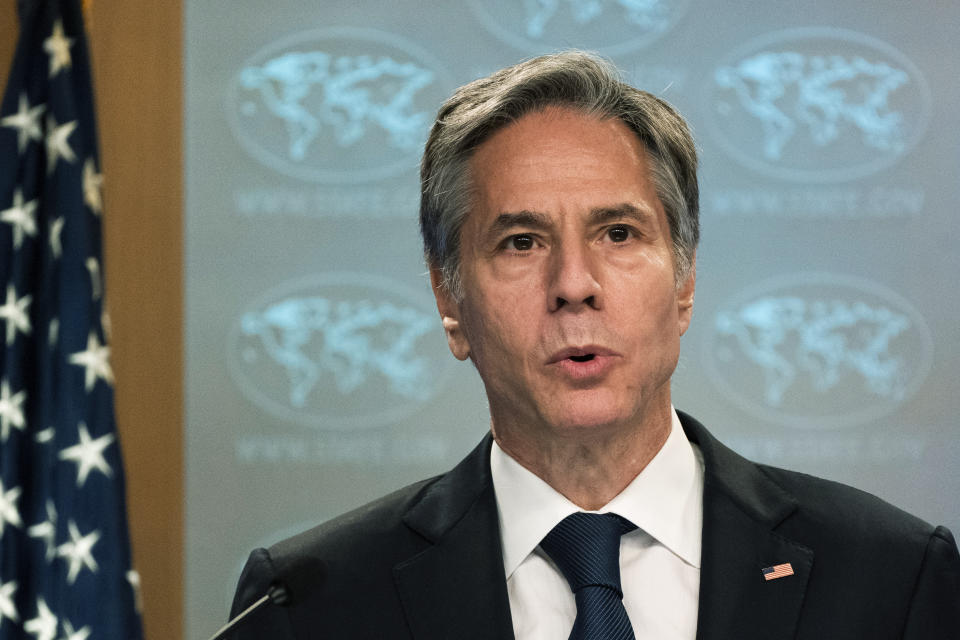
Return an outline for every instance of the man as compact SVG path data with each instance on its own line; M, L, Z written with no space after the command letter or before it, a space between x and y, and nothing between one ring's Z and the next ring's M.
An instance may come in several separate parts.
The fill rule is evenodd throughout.
M290 588L291 604L263 609L246 622L241 638L669 638L806 639L960 638L960 559L953 536L849 487L748 462L718 443L699 422L672 409L669 383L692 312L698 227L696 153L685 123L666 102L621 83L606 63L588 54L569 52L533 59L462 87L441 109L426 146L422 167L421 229L438 308L453 356L473 361L486 388L492 432L459 466L442 476L421 482L251 556L236 593L234 616L278 583Z

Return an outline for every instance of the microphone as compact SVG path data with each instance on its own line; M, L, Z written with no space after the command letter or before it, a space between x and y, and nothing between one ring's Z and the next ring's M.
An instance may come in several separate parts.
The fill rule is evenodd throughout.
M223 640L242 623L256 612L272 603L277 606L286 607L291 605L295 598L301 600L303 595L322 582L324 573L323 564L320 560L310 557L300 557L293 560L277 571L277 577L268 588L266 594L261 597L232 619L212 636L209 640Z

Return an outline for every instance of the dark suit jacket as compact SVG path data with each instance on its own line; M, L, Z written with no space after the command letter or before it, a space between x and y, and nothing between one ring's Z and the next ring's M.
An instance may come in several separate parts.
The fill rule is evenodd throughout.
M695 419L679 414L688 438L702 449L705 466L704 509L698 639L815 640L960 639L960 555L949 530L935 528L863 492L825 480L748 462L718 442ZM292 605L265 607L245 623L237 639L484 639L513 637L501 553L497 509L489 469L489 435L465 460L445 475L412 485L270 548L254 550L239 581L232 616L265 593L274 580L290 582ZM761 568L791 562L794 575L765 582Z

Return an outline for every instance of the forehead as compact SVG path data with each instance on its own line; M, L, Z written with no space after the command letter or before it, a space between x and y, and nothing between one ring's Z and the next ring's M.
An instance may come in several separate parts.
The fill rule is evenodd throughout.
M474 195L474 212L494 214L505 211L562 211L628 203L645 208L659 204L649 176L647 155L640 140L622 121L612 118L601 119L563 107L553 107L528 114L498 131L478 147L468 163Z

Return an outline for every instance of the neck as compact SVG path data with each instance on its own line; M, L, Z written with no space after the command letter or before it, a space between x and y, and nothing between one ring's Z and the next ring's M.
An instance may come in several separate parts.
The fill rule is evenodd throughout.
M501 429L494 420L492 431L498 445L510 456L580 508L586 510L598 510L608 503L636 478L662 447L669 436L672 424L672 408L667 402L666 409L647 414L635 425L628 429L592 429L583 433L544 436L540 433L533 435L527 430Z

